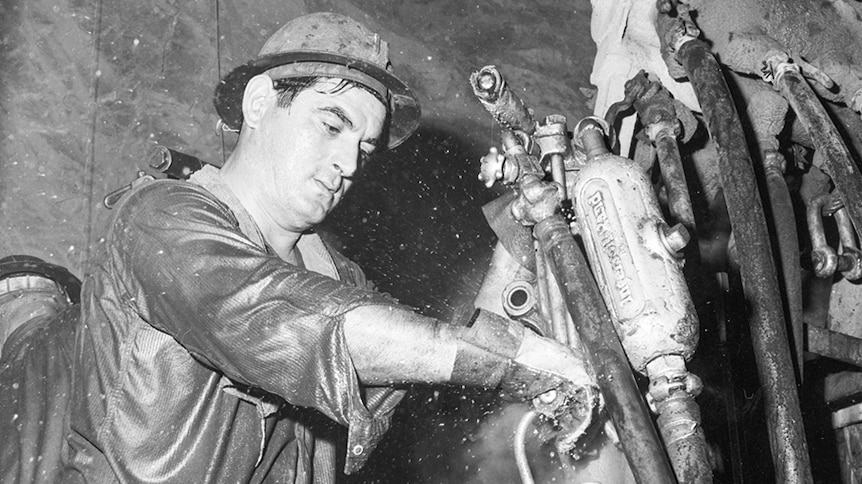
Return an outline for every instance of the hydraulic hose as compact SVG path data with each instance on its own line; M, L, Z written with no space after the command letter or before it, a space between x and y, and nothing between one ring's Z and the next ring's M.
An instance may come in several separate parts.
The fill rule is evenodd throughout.
M764 392L767 423L777 482L790 483L813 483L807 444L802 426L802 419L775 268L770 247L766 221L744 132L728 88L719 66L706 43L697 39L690 39L679 45L676 56L691 81L702 109L707 128L719 154L720 174L732 227L735 235L743 286L750 308L750 329L759 378Z
M779 151L780 145L778 137L785 126L785 121L789 107L788 102L778 93L771 89L754 93L747 107L747 112L757 139L768 192L774 232L776 236L782 277L780 281L784 292L785 314L789 321L792 332L792 345L794 352L798 382L802 382L804 361L803 328L803 308L801 274L799 260L800 252L797 233L797 225L791 196L784 175L786 161Z
M814 92L799 72L791 69L785 69L776 75L775 84L788 101L791 107L805 127L816 149L822 153L825 164L824 169L831 177L842 198L855 227L857 236L862 240L862 176L836 128Z
M623 449L637 483L674 483L675 479L672 469L640 393L627 359L599 290L582 253L562 216L554 215L541 221L534 226L534 232L547 258L558 285L565 296L566 303L596 374L608 410L618 432Z
M803 302L801 276L799 260L800 252L796 228L796 221L791 196L782 172L769 158L780 155L776 152L766 153L765 171L767 187L778 245L778 249L780 258L784 291L787 308L787 314L792 330L793 339L792 344L795 350L798 381L802 382L804 354L803 333Z

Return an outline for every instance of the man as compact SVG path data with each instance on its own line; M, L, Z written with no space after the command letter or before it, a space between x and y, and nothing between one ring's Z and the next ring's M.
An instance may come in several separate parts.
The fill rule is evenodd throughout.
M420 107L410 89L390 72L387 43L350 18L320 12L295 19L271 36L255 59L229 73L216 89L216 107L226 124L241 132L234 151L220 170L207 166L188 181L151 181L127 194L117 210L104 243L105 255L84 282L80 319L75 317L76 306L29 334L25 323L9 339L28 340L29 350L4 351L2 378L19 386L65 396L63 383L48 390L44 378L31 377L35 367L59 372L66 360L72 371L57 378L69 387L66 415L61 438L33 439L24 426L11 425L16 437L2 449L4 479L39 480L48 477L76 482L334 482L340 424L348 428L345 472L359 469L386 430L403 391L393 387L412 382L466 384L501 389L513 398L529 400L541 395L550 413L567 411L570 405L597 406L597 396L582 358L571 349L534 335L513 321L479 311L466 327L448 325L416 314L369 287L358 267L323 243L313 230L340 202L361 166L374 153L398 145L417 128ZM28 462L28 454L59 440L46 454L62 462ZM28 397L15 396L0 400L4 413ZM57 414L61 404L53 401L40 412ZM51 361L34 354L55 349Z

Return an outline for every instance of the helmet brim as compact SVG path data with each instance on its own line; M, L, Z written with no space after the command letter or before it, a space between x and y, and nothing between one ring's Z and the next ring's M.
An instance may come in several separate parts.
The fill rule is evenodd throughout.
M418 100L412 90L402 81L388 71L374 64L353 58L327 52L305 51L291 51L282 53L271 54L258 57L232 70L220 81L215 90L214 103L217 113L228 128L239 130L243 122L242 101L246 84L253 77L275 67L293 63L308 62L320 62L342 65L359 71L381 83L390 91L390 117L387 148L391 149L399 145L417 129L421 115L421 110Z

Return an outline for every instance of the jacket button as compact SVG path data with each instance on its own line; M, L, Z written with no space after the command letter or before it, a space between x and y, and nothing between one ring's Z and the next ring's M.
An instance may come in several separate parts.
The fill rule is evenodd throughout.
M354 455L360 455L363 453L364 449L362 445L357 445L353 447L352 451Z

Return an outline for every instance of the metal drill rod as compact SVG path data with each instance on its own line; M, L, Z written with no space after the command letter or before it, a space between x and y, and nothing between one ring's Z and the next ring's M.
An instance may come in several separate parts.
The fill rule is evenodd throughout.
M549 272L550 270L546 256L541 250L538 241L535 241L536 249L537 287L540 298L540 307L543 311L542 314L550 324L548 325L551 333L549 336L562 344L571 345L576 341L570 341L566 325L567 323L565 302L558 288L553 285L553 275Z
M705 42L695 39L686 41L678 48L676 56L684 68L693 86L702 109L708 130L715 143L719 155L720 173L729 215L736 239L744 291L751 307L750 328L759 378L763 388L770 444L778 483L813 483L809 456L797 391L775 267L772 256L764 211L756 184L756 179L741 123L718 63Z

